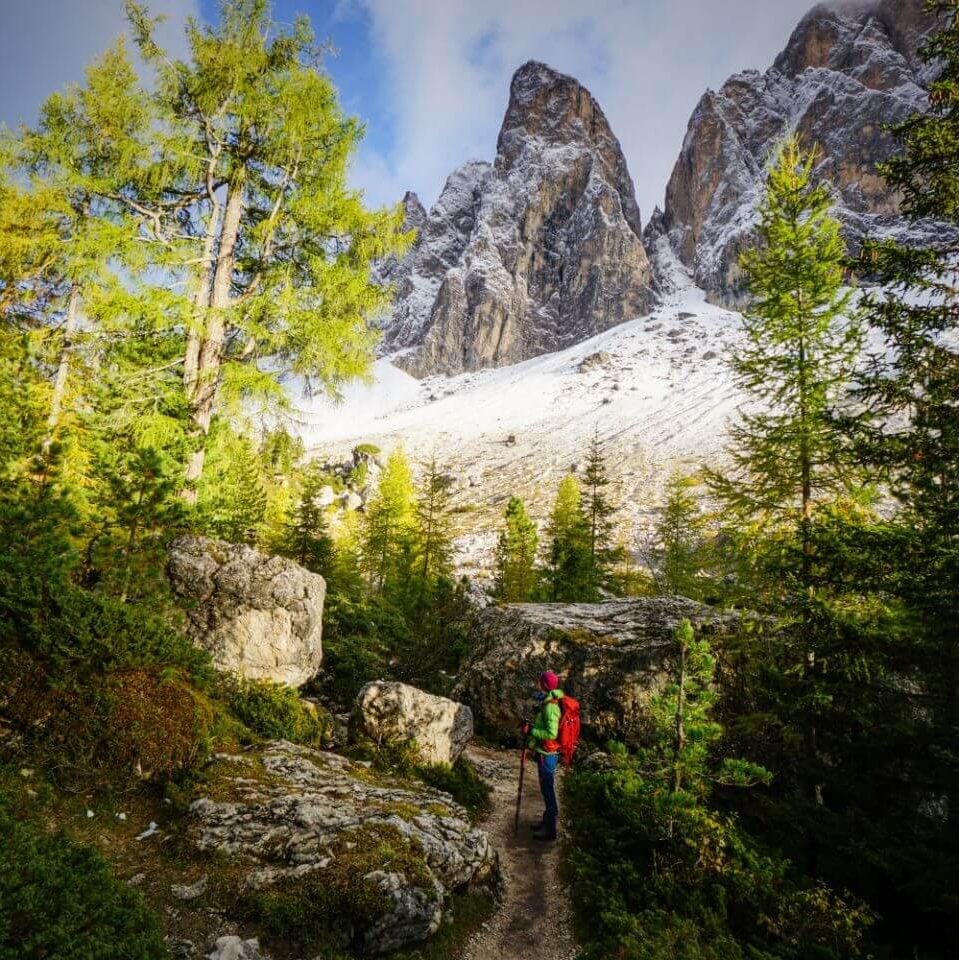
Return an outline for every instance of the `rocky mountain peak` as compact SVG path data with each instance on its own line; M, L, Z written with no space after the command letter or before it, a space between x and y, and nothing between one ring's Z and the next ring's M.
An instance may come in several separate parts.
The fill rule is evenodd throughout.
M473 160L451 174L437 202L423 220L415 247L387 278L396 286L396 301L384 335L384 351L414 375L449 374L514 363L559 350L648 311L655 298L651 269L641 237L640 213L622 149L597 101L578 81L538 62L529 62L515 73L493 165ZM406 206L410 224L419 214L411 200Z
M532 138L540 143L558 146L578 144L591 150L604 168L605 176L615 185L623 200L623 213L636 235L640 237L642 230L640 212L635 197L635 190L621 146L600 106L590 92L575 79L537 61L529 61L518 69L512 78L509 103L497 143L497 163L507 169L521 159Z
M752 235L767 165L779 142L788 134L796 133L806 148L817 147L823 158L818 170L837 189L837 214L843 222L846 236L853 250L867 232L908 238L910 229L899 217L899 199L879 175L877 167L898 149L885 127L926 108L929 71L915 56L932 21L923 11L923 0L874 0L868 3L821 4L803 17L771 69L763 73L751 69L733 77L717 92L707 91L692 115L681 153L668 184L663 218L655 224L656 236L665 235L697 281L717 301L735 305L743 297L737 257Z

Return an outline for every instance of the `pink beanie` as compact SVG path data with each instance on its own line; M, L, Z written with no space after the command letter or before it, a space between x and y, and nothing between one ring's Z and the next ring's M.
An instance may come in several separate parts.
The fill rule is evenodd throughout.
M541 674L539 678L540 685L547 691L552 691L557 689L559 685L559 679L556 673L550 671L546 671Z

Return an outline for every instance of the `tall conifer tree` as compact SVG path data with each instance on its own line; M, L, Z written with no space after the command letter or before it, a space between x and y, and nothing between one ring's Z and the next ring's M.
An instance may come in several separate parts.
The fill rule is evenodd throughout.
M536 593L538 582L536 563L538 547L538 534L535 524L529 516L522 500L517 497L511 497L506 508L504 528L499 535L496 552L496 595L502 600L509 603L531 602Z
M735 469L725 476L710 475L713 487L732 511L774 527L793 527L801 546L800 577L806 588L812 581L812 525L817 503L851 490L857 479L848 445L829 413L842 399L862 345L862 326L845 283L846 251L839 222L830 214L834 202L829 187L815 182L816 154L805 154L793 138L782 146L769 172L766 190L761 204L757 247L743 254L742 265L751 301L744 315L745 343L730 360L739 385L758 403L758 408L744 413L731 430L730 455Z

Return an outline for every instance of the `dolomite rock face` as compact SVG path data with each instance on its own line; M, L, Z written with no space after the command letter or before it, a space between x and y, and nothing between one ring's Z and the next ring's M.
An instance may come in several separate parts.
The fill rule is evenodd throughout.
M580 700L584 735L602 744L611 737L632 744L640 743L647 728L649 699L664 686L675 647L672 635L679 622L686 617L704 634L717 639L734 634L742 624L741 615L722 612L679 596L607 601L595 604L522 604L487 608L478 615L470 640L471 654L461 670L461 679L453 694L471 705L481 729L498 737L515 737L520 719L530 716L535 707L532 701L539 675L547 669L559 674L562 687Z
M265 555L249 547L201 537L183 537L172 542L168 552L167 576L187 615L189 636L197 645L210 652L217 669L237 673L251 679L267 679L298 687L314 677L322 664L322 618L326 588L325 579L284 558Z
M783 137L795 131L806 148L817 147L822 157L817 171L836 186L837 210L854 251L865 234L921 239L922 228L906 225L899 215L899 199L877 172L877 166L895 153L898 147L882 127L926 108L930 70L918 61L917 51L931 22L922 9L924 0L887 0L835 8L820 4L803 19L769 71L747 71L731 78L718 92L707 91L692 116L682 149L667 188L665 210L653 219L646 236L648 246L665 233L680 257L715 301L734 306L744 299L737 256L750 242L769 158Z
M407 223L421 222L417 244L405 259L387 270L397 292L393 314L385 329L384 350L413 375L449 374L511 364L569 346L648 311L655 301L652 272L641 237L641 222L634 189L620 145L595 99L575 80L539 63L528 62L515 73L494 164L471 162L451 175L436 205L423 222L418 199L406 196Z
M361 916L341 918L338 933L366 955L390 952L424 940L440 927L453 892L491 888L498 879L497 857L485 832L471 826L464 810L444 792L375 775L364 766L336 754L313 750L276 740L242 755L220 755L206 777L209 794L194 801L189 810L188 838L199 850L224 857L244 868L239 883L243 890L282 891L287 897L310 896L311 884L352 893L370 906Z
M414 739L424 762L433 764L442 763L453 764L467 747L473 735L473 716L469 708L452 700L427 693L409 685L397 682L375 681L364 685L356 698L352 719L354 731L376 742L403 742Z

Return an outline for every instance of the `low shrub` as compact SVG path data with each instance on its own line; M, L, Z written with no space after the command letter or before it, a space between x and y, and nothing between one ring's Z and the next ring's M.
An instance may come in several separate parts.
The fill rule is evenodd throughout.
M305 703L294 689L282 684L264 680L253 680L234 677L223 677L220 682L221 691L231 712L253 733L269 739L283 739L307 746L319 747L330 741L332 730L332 719L322 707Z
M474 815L489 811L491 788L482 778L472 763L464 757L460 757L452 766L448 764L440 764L417 767L417 776L427 784L450 794L454 800Z
M51 686L40 662L21 652L6 650L3 662L14 670L0 686L0 701L36 759L45 766L58 784L71 789L124 790L147 781L163 782L202 763L210 751L215 711L204 695L193 688L183 671L139 668L90 677L86 688Z
M566 810L572 838L566 866L577 891L576 911L589 944L582 955L587 959L613 956L626 960L839 960L862 956L871 916L863 906L807 881L784 858L763 848L732 819L700 803L673 802L674 796L636 769L633 759L622 752L614 755L611 770L573 772L565 781Z
M61 683L81 687L92 674L137 667L180 667L197 682L206 682L214 675L209 655L195 646L151 606L125 603L113 597L78 587L66 580L39 585L26 575L0 577L0 640L21 644L44 662L47 672Z
M148 910L139 894L117 879L95 849L80 845L62 834L47 835L29 821L14 817L0 800L0 960L75 960L80 957L101 960L164 960L169 956L158 922Z

